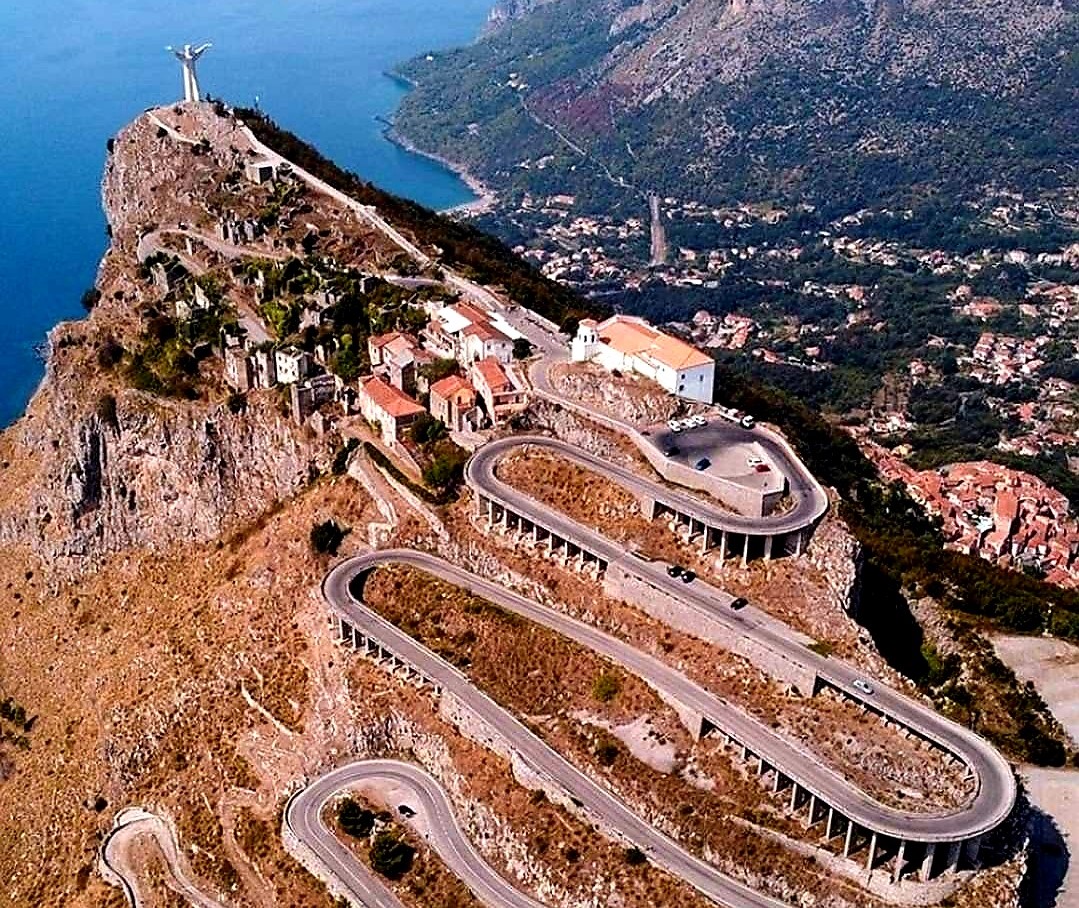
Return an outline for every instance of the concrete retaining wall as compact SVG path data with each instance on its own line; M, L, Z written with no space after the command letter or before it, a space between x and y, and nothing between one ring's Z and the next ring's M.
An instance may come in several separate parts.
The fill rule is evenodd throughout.
M676 629L739 654L776 679L793 685L804 695L812 695L818 678L814 669L730 629L719 621L689 606L630 571L623 563L615 562L608 567L604 581L604 590L606 594L635 606L647 614Z
M599 822L597 818L581 808L561 785L536 770L522 758L515 748L469 707L453 694L444 690L439 699L439 716L453 726L465 737L496 753L510 763L514 777L526 789L543 791L548 799L584 819L603 835L618 842L624 842L624 838L614 829Z

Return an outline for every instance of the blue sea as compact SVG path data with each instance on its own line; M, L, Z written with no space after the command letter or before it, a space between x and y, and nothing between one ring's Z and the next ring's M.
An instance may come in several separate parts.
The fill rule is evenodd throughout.
M384 139L378 117L391 117L405 89L383 73L400 61L424 52L468 43L479 33L492 0L114 0L3 0L0 4L0 30L6 47L0 57L0 426L18 417L44 372L37 348L55 322L81 315L80 296L92 283L106 241L100 203L100 181L107 139L143 109L182 97L180 65L165 50L165 46L214 41L198 67L203 91L237 104L253 105L256 95L265 111L338 162L380 186L438 209L469 201L473 195L454 174L431 160L406 152Z

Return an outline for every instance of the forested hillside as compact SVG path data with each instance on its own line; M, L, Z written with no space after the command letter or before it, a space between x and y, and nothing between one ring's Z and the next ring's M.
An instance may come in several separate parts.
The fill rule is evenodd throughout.
M619 181L642 191L698 198L711 204L759 199L808 203L834 213L882 204L913 205L936 193L973 199L1002 186L1035 195L1074 181L1075 146L1079 136L1079 18L1074 1L1019 4L1013 0L771 0L767 2L696 0L555 0L544 4L512 3L495 12L492 31L473 47L414 61L404 71L418 86L400 112L399 128L421 145L467 163L497 186L578 193L608 207L619 198ZM615 180L598 180L568 143L573 143L609 169Z

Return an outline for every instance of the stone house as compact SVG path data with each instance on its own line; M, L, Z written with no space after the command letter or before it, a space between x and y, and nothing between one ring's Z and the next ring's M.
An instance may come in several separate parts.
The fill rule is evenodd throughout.
M383 441L391 447L395 444L401 432L413 423L425 411L423 407L402 391L379 377L371 375L360 380L357 402L360 412L367 421L378 426Z
M476 392L467 379L457 375L450 375L430 385L430 410L433 417L439 420L451 431L460 431L475 428L479 420L479 415L476 405Z
M523 410L527 405L527 394L511 376L504 366L494 357L487 357L472 364L469 375L472 383L492 424L496 427L513 415Z
M275 361L277 381L282 384L292 384L307 378L311 371L312 359L310 354L294 345L290 345L275 351Z

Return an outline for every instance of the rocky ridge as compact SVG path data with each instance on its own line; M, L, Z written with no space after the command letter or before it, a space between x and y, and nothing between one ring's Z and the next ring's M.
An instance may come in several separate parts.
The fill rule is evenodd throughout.
M101 301L86 320L61 324L50 333L46 376L23 415L1 438L0 544L26 544L59 577L70 577L94 569L110 554L134 547L162 551L175 544L209 541L253 518L303 487L328 459L327 442L299 431L282 413L272 392L250 396L245 409L230 408L223 392L195 400L171 399L133 389L116 370L103 369L98 361L103 346L131 336L139 307L155 303L154 289L139 278L136 251L140 237L158 223L175 200L160 190L170 177L170 167L159 167L155 133L141 117L115 137L102 190L112 241L96 279Z

